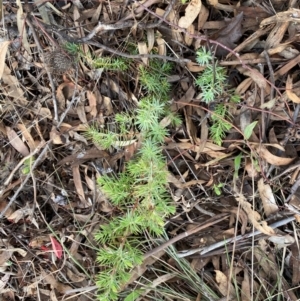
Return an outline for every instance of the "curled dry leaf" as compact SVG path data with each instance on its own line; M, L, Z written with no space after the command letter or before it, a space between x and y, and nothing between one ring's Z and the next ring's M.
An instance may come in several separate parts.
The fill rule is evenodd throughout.
M219 270L215 270L216 276L216 281L218 284L218 288L220 292L223 296L225 296L229 295L230 297L234 297L235 295L235 291L233 286L230 282L229 284L228 278L224 273ZM229 289L229 293L228 291Z
M245 211L248 216L248 219L256 229L267 235L271 236L275 234L273 229L267 225L267 223L263 221L261 222L259 222L261 218L260 214L252 209L252 208L251 204L247 202L246 198L242 195L241 194L237 194L236 199L240 204L242 209Z
M194 21L197 17L201 9L202 5L202 4L201 0L192 0L188 5L185 10L185 16L181 17L178 22L178 25L183 28L187 29Z
M11 145L23 156L25 157L25 156L29 155L29 151L27 147L21 139L14 130L10 127L6 127L6 130L7 136Z
M248 269L245 268L244 271L244 278L242 282L242 301L251 301L251 289L249 273Z
M278 207L275 200L272 190L269 184L265 184L263 178L261 178L258 182L258 188L259 192L262 202L264 210L264 214L265 213L267 217L277 212L278 211Z
M69 290L73 288L71 287L63 284L57 281L55 277L54 277L52 273L48 273L41 268L41 276L42 276L44 281L48 284L52 285L59 293L64 294Z
M148 48L148 52L151 52L153 48L155 40L155 38L154 29L152 28L148 29L147 30L147 38Z
M289 74L286 82L286 92L289 99L295 103L300 103L300 98L292 91L293 87L292 77Z
M31 151L34 151L36 149L37 145L32 136L30 132L30 130L28 130L24 124L20 123L17 126L20 131L22 131L22 135L23 135Z
M242 30L243 12L241 12L235 17L230 20L222 29L213 36L211 37L221 44L225 46L230 49L234 49L236 46L235 42L236 42L241 38L242 34ZM216 48L215 52L216 56L223 56L227 54L228 54L228 50L221 47L213 47Z
M294 243L295 241L295 240L292 236L288 235L273 235L275 236L268 237L268 240L272 242L277 245L278 248L282 248L290 245Z
M269 152L265 146L261 145L258 145L254 146L254 148L257 152L260 158L264 159L265 160L270 164L277 166L284 166L290 164L293 160L294 162L295 158L279 157Z
M269 89L269 85L268 85L266 80L262 74L257 70L253 68L246 69L242 67L237 67L238 71L244 75L249 77L257 84L259 88L264 89Z
M25 217L33 214L33 209L26 205L26 207L19 209L15 211L10 215L6 218L10 221L15 222L13 223L18 223L20 220L25 218Z
M139 54L148 54L148 48L145 42L139 42L138 45ZM149 61L149 59L147 58L142 58L143 63L146 65L148 65Z
M167 55L166 43L164 39L160 37L159 36L156 40L158 47L158 54L163 56Z

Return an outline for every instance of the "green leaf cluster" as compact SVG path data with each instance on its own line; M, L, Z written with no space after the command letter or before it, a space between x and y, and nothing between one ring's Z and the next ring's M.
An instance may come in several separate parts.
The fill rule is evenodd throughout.
M175 208L170 199L167 186L167 171L165 159L162 153L161 146L169 131L160 121L167 117L170 123L179 124L179 118L167 110L166 103L170 89L170 85L167 80L166 74L171 70L171 64L160 64L155 61L148 66L139 66L139 76L140 84L146 96L140 100L137 110L133 113L123 113L115 115L115 131L99 131L96 126L87 128L87 136L99 145L105 148L114 147L120 138L129 135L133 128L138 129L138 135L141 142L141 146L134 159L127 163L125 171L116 176L105 175L98 178L97 182L102 191L116 208L118 216L112 218L101 226L95 237L99 244L99 249L97 260L102 270L97 279L97 285L99 289L98 298L105 301L118 299L118 293L130 278L130 269L142 263L142 245L140 237L145 231L155 236L159 236L163 234L165 217L175 213Z

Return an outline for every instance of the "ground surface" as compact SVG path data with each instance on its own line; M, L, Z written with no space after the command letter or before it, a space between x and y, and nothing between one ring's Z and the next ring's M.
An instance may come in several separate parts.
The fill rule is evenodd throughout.
M176 206L176 214L167 219L165 225L167 246L157 249L154 257L146 257L142 265L128 271L132 277L119 291L121 300L300 300L299 218L300 203L298 158L300 131L299 123L300 85L299 77L300 49L299 43L300 17L299 2L294 0L244 1L193 0L189 2L153 0L139 2L113 1L19 1L1 2L3 17L0 52L1 100L0 143L1 213L0 290L1 300L95 300L97 295L95 284L97 276L104 269L95 261L100 247L93 237L100 227L121 213L103 193L95 181L99 176L109 173L120 174L135 155L141 142L137 133L123 143L103 150L86 135L87 125L97 125L100 130L114 124L114 114L122 112L134 113L141 98L148 92L140 81L139 65L147 66L154 57L162 63L172 60L172 67L168 79L170 86L168 107L182 119L181 125L167 127L170 134L164 138L163 151L169 173L168 193ZM227 86L209 103L203 99L203 90L195 81L209 65L225 67L226 84L213 77L213 84ZM213 139L214 110L217 104L224 104L231 126L219 142ZM215 54L214 59L204 66L197 64L197 49L211 49ZM148 253L164 242L154 241L147 232L139 238L145 242L143 252ZM126 59L127 68L123 69L121 63L110 65L114 59ZM96 59L105 57L112 60L105 66ZM160 76L161 69L151 69L152 74ZM238 95L238 102L229 102L233 95Z

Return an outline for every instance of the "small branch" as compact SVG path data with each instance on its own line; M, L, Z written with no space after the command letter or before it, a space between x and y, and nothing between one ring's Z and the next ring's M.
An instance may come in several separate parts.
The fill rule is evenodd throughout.
M52 91L52 96L54 112L54 119L57 123L58 121L58 107L55 92L56 89L55 88L54 82L50 71L47 65L47 64L44 64L48 76ZM26 18L26 21L28 25L31 29L35 42L43 59L44 63L45 63L45 59L42 47L41 46L34 27L29 19L30 18Z
M154 255L160 251L168 247L178 241L202 230L218 223L222 221L228 217L230 215L227 213L223 213L209 219L201 225L182 233L167 241L161 245L155 248L148 252L144 255L144 259Z
M253 237L257 235L262 234L261 231L257 230L248 233L244 235L239 235L235 237L220 241L209 246L186 251L187 252L180 252L177 256L181 258L185 257L190 256L196 253L203 255L208 253L216 249L224 246L228 244L236 242L240 240L243 240L247 238ZM287 224L295 220L295 216L292 216L276 222L268 226L274 229Z
M24 187L28 181L32 176L31 172L30 174L29 172L28 174L20 186L4 209L4 210L1 211L0 215L0 219L2 219L7 211L13 203L17 198L19 194L24 188ZM38 165L42 159L44 155L45 155L48 148L47 147L49 142L45 144L41 146L41 147L45 146L43 150L35 161L31 167L32 170L34 170Z

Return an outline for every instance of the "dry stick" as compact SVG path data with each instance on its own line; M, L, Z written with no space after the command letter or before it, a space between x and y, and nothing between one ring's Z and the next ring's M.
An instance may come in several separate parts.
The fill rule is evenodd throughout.
M217 216L213 217L209 219L204 223L199 226L197 226L194 228L180 234L160 245L144 254L144 260L149 257L154 255L158 252L168 247L178 241L189 236L198 232L204 229L220 222L227 218L229 215L228 213L224 213Z
M224 246L227 244L239 241L240 240L248 238L253 237L259 234L262 234L262 232L258 230L254 231L252 231L248 233L243 235L239 235L235 237L227 239L224 240L213 244L209 246L186 251L187 252L178 252L180 253L176 255L180 258L181 258L193 255L193 254L198 253L201 255L203 255L216 249ZM274 229L287 224L295 220L295 218L296 217L292 216L276 222L268 226Z
M272 84L271 86L270 97L271 101L274 97L274 91L275 81L274 72L270 59L268 52L265 50L264 49L263 53L265 57L268 66L269 72L269 77ZM265 124L266 124L266 128L268 128L270 118L270 114L267 114Z
M263 142L267 142L265 141L266 135L266 122L265 124L266 119L266 115L264 111L262 111L261 114L261 141ZM261 93L260 97L261 99L261 107L263 108L265 96L264 98L264 89L265 88L261 87ZM264 75L264 65L261 64L260 67L260 74Z
M56 97L55 92L56 89L55 88L54 82L50 71L47 65L48 64L45 64L45 68L48 76L52 91L52 96L54 112L54 119L57 123L58 121L58 109ZM42 57L43 57L43 61L45 62L45 59L42 47L41 46L34 27L29 19L30 18L26 18L26 21L29 26L30 27L36 44Z
M28 159L35 155L45 144L45 142L41 142L36 148L33 152L21 159L19 163L16 166L11 172L7 179L5 181L3 185L1 190L0 191L0 198L1 198L5 190L5 189L10 183L14 175L24 162Z
M2 218L13 203L15 201L19 194L23 189L26 184L31 177L31 173L28 173L28 174L20 186L4 209L4 210L1 211L0 215L0 219ZM47 150L48 144L51 142L49 141L45 144L43 145L45 146L44 148L36 160L31 167L32 170L34 170L40 162L42 158L45 154Z

